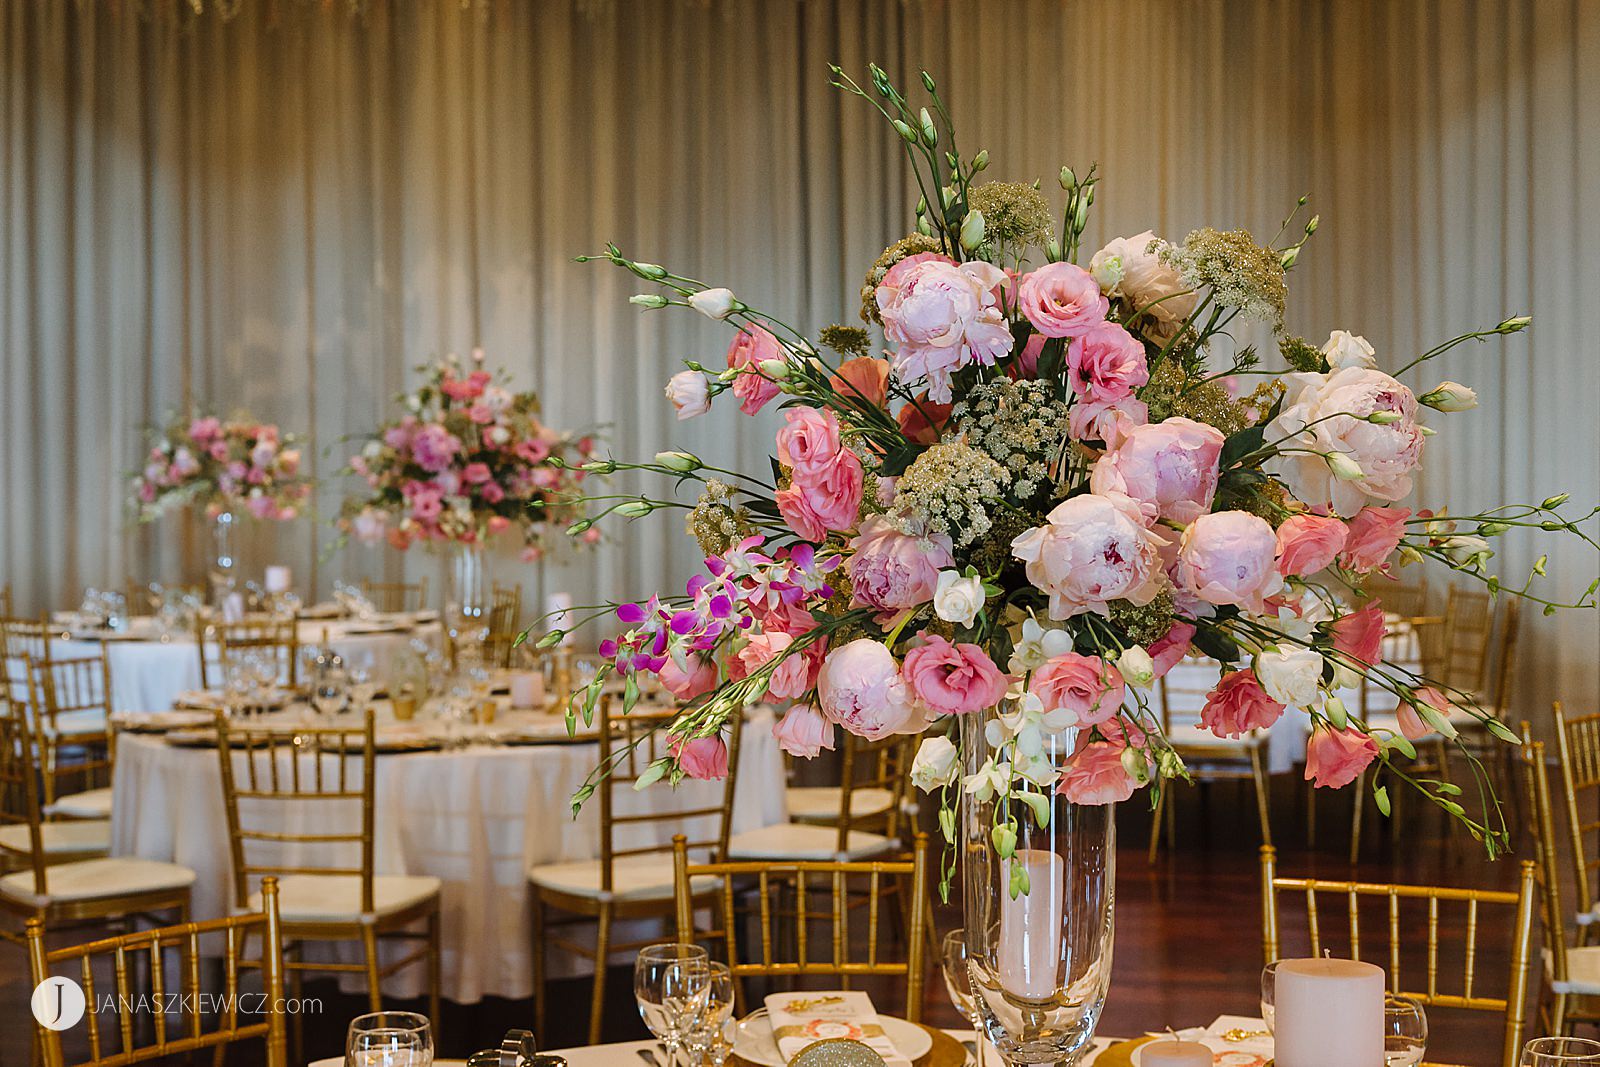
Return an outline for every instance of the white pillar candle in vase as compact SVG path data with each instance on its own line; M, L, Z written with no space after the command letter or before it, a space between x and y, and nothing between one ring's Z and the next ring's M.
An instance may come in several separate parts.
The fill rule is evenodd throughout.
M546 631L565 628L571 625L571 610L573 606L573 596L566 592L550 593L546 599L546 617L544 624ZM564 647L572 645L574 639L572 633L566 633L559 644Z
M264 577L264 588L267 593L276 595L289 592L292 585L292 572L288 566L280 565L271 565L265 568Z
M509 677L509 687L511 706L516 710L544 707L545 699L543 674L538 670L513 671Z
M1384 1067L1384 970L1372 964L1346 959L1315 958L1280 961L1275 971L1274 1042L1276 1067Z
M1064 864L1060 855L1048 850L1018 849L1013 859L1022 865L1028 877L1028 891L1013 897L1007 892L1001 900L1000 940L996 965L1002 989L1014 997L1042 1000L1053 996L1058 992L1061 949L1063 936Z

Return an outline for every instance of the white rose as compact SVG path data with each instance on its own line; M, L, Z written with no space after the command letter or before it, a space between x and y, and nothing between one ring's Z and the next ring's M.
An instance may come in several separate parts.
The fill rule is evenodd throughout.
M688 302L691 307L712 319L724 320L739 306L739 302L729 288L708 288L689 296Z
M1272 699L1287 706L1303 708L1310 706L1316 698L1323 670L1323 657L1313 649L1293 649L1286 652L1280 645L1259 654L1255 660L1254 671L1263 688Z
M944 621L959 623L963 626L970 627L983 607L986 600L981 579L962 577L960 573L952 570L947 570L939 573L933 602L937 616Z
M1109 293L1114 292L1123 280L1125 272L1121 256L1103 249L1091 259L1090 272L1103 291Z
M1152 657L1144 648L1134 645L1124 650L1117 660L1117 669L1127 683L1141 687L1150 685L1155 680L1155 667Z
M1030 616L1023 621L1020 634L1013 636L1013 649L1008 665L1011 673L1020 675L1039 667L1049 660L1073 649L1073 639L1067 631L1060 629L1046 629Z
M1184 320L1195 310L1198 297L1177 271L1161 260L1152 246L1158 241L1151 230L1130 237L1113 239L1091 259L1090 272L1108 294L1123 297L1135 310L1148 312L1145 332L1164 341L1174 336ZM1108 289L1106 282L1114 276L1115 280Z
M1449 413L1471 410L1477 406L1477 394L1472 388L1447 380L1419 398L1420 402L1439 411Z
M489 429L486 435L491 442L498 446L502 446L508 443L511 439L511 431L506 426L494 426Z
M957 778L959 753L957 747L945 736L935 736L924 739L915 756L911 774L912 783L925 792L953 784Z
M665 394L676 410L679 421L705 414L711 407L709 387L705 374L697 371L685 370L673 375L667 384Z
M1333 370L1355 367L1371 369L1376 367L1375 349L1364 337L1341 330L1333 330L1322 349L1323 354Z

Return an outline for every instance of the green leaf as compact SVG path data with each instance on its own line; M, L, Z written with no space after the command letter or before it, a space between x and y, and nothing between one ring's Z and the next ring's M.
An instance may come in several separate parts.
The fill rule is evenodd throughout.
M899 477L924 450L925 446L909 442L903 446L892 450L885 455L880 465L879 474L885 477Z
M1245 428L1231 435L1226 439L1219 457L1219 465L1222 470L1226 470L1235 463L1261 448L1264 444L1266 428L1264 424Z
M1193 644L1207 655L1225 664L1232 664L1238 662L1240 655L1239 647L1233 639L1218 631L1202 627L1196 633L1193 639Z

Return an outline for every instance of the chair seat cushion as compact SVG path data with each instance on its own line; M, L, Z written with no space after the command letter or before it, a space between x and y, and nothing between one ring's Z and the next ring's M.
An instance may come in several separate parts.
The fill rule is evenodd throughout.
M808 786L804 787L791 787L786 790L787 807L791 819L807 822L825 820L837 823L842 803L842 789L837 786ZM893 793L887 789L874 787L852 789L850 798L851 818L857 819L886 812L893 806Z
M674 897L674 873L672 856L665 854L646 854L616 858L613 863L613 887L608 898L602 888L602 864L600 860L581 861L533 866L528 873L529 880L534 886L580 897L598 900L607 899L623 901L668 900ZM715 877L703 876L691 880L691 891L697 895L713 891L718 883Z
M84 791L60 797L53 803L43 809L46 815L65 816L75 819L108 819L111 813L112 801L112 789L107 787Z
M728 849L729 860L782 860L786 859L827 861L840 858L837 828L797 823L784 823L743 832L730 837ZM900 848L899 842L885 836L861 831L850 831L843 859L854 861L872 858L896 851Z
M90 900L185 888L193 884L196 876L191 869L174 864L129 857L92 859L53 865L47 868L47 894L40 896L34 892L33 873L27 869L0 877L0 894L32 907L42 907L54 902Z
M1266 741L1266 733L1258 731L1248 732L1237 738L1220 736L1196 722L1180 722L1172 725L1167 732L1167 736L1174 748L1182 754L1185 750L1236 751L1242 756L1247 755L1250 749L1260 746Z
M107 732L107 719L103 710L90 708L74 711L65 711L55 716L53 723L47 718L44 723L44 732L52 736L68 739L78 736L88 736L103 735Z
M61 822L49 822L41 824L41 847L46 856L85 854L105 852L109 849L109 820L74 820ZM27 825L15 824L0 828L0 849L25 854L32 852Z
M1550 988L1557 993L1584 995L1600 995L1600 946L1569 948L1566 953L1568 977L1565 981L1550 981ZM1544 952L1545 965L1548 974L1552 964L1552 956L1547 948Z
M378 875L373 880L374 911L368 915L361 912L361 881L357 875L302 875L284 875L279 880L279 907L281 920L286 923L343 923L365 921L403 911L438 895L442 884L438 877L417 875ZM248 899L249 911L262 910L261 896L258 891Z

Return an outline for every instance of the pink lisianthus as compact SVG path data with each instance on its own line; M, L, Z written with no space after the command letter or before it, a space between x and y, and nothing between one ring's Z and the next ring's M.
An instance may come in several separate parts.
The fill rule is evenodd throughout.
M1013 338L995 294L1005 274L991 264L979 260L958 265L943 255L923 253L903 259L887 272L875 295L887 340L895 346L894 369L902 381L926 380L931 398L942 403L951 401L951 374L971 364L990 366L1012 349Z
M884 407L887 401L890 365L888 361L873 357L863 356L844 361L830 378L832 388L849 402L865 403L878 408Z
M484 484L479 488L479 495L485 502L492 505L501 502L505 497L505 490L497 483L491 481Z
M726 778L729 770L729 754L726 744L719 735L692 739L686 742L679 738L673 738L669 744L669 752L676 760L686 776L698 780L720 780Z
M783 413L787 424L776 432L777 457L780 463L791 468L796 482L805 482L824 477L833 467L841 447L838 419L831 410L806 407L793 407Z
M1236 605L1258 615L1266 612L1265 599L1281 591L1282 579L1275 566L1277 540L1271 525L1257 515L1240 511L1223 511L1200 516L1186 527L1179 541L1175 580L1180 589L1206 603L1219 606Z
M677 419L681 421L705 414L710 410L711 404L709 381L703 371L685 370L672 375L664 391L675 410Z
M1410 389L1384 372L1352 365L1328 374L1298 373L1284 375L1288 395L1284 408L1268 429L1268 437L1282 441L1286 450L1270 461L1269 469L1280 476L1297 498L1313 506L1328 505L1338 515L1353 516L1368 499L1387 502L1402 499L1412 491L1412 472L1420 466L1425 438L1416 420L1419 404ZM1360 467L1360 477L1352 479L1337 476L1323 455L1337 452ZM1376 412L1395 416L1395 421L1382 425L1366 419Z
M1373 738L1353 728L1337 729L1327 726L1317 726L1308 742L1304 778L1320 788L1341 788L1355 781L1379 755L1379 746Z
M1075 750L1066 762L1058 783L1057 792L1073 803L1083 805L1105 805L1129 800L1139 784L1123 764L1122 756L1126 746L1109 740L1089 741L1086 731L1082 734Z
M797 704L790 707L780 720L773 723L772 732L783 752L798 758L815 758L823 750L834 751L834 726L822 714L809 704Z
M1377 665L1382 660L1382 646L1386 631L1384 612L1380 603L1374 600L1361 610L1344 615L1333 622L1331 626L1334 648L1349 657L1369 667Z
M1037 368L1046 339L1043 335L1037 333L1030 336L1024 346L1016 355L1007 371L1013 378L1024 379L1032 379L1037 377Z
M475 399L482 395L493 377L486 371L475 371L462 380L447 374L440 383L440 391L453 400L461 401Z
M1082 398L1070 408L1068 436L1074 440L1083 441L1100 440L1111 446L1114 441L1120 441L1132 428L1145 425L1148 420L1147 404L1131 395L1114 400L1106 401L1092 401Z
M1033 672L1028 690L1040 699L1046 712L1063 710L1073 713L1079 725L1095 725L1106 721L1116 714L1123 702L1126 684L1119 670L1098 657L1068 652L1053 658Z
M221 427L220 420L212 416L204 416L191 421L188 430L188 436L197 443L205 444L219 437L221 433Z
M690 669L686 672L669 657L657 673L658 681L680 702L689 702L714 689L718 681L718 672L715 662L705 656L693 656L688 660Z
M1089 327L1070 344L1067 353L1069 384L1079 397L1092 402L1110 403L1131 396L1136 389L1148 383L1149 371L1144 346L1119 324L1101 321Z
M1417 741L1435 732L1420 715L1413 703L1402 698L1399 702L1395 712L1401 732L1408 740ZM1448 717L1451 705L1449 699L1437 688L1429 686L1415 690L1414 695L1415 702L1428 706L1444 718Z
M916 607L931 600L935 592L939 570L954 566L950 539L941 533L925 538L915 538L900 532L882 515L872 515L862 522L858 535L850 542L851 554L848 564L853 606L892 611Z
M914 732L921 729L925 718L901 676L892 652L883 643L864 637L834 650L825 659L817 683L818 698L824 717L851 733L869 740L878 740L899 732Z
M1045 265L1023 276L1020 283L1018 301L1021 312L1041 335L1051 338L1080 336L1092 326L1105 320L1109 306L1098 285L1088 272L1073 264L1058 262Z
M1149 603L1163 590L1160 550L1165 540L1143 524L1137 503L1127 497L1086 494L1066 499L1047 515L1047 525L1024 532L1012 541L1012 555L1023 561L1029 582L1050 596L1050 618L1060 620L1088 612L1109 615L1108 602L1124 598L1137 606Z
M410 444L413 457L419 467L431 473L437 473L445 470L462 450L462 442L441 424L431 423L424 426L413 435Z
M1250 670L1237 670L1223 676L1208 694L1201 712L1201 724L1219 737L1237 738L1255 729L1266 729L1273 725L1285 710L1285 706L1269 696Z
M923 643L905 654L903 671L907 686L916 697L938 714L965 714L997 705L1006 693L1007 679L980 646L968 643L953 644L941 635L923 633Z
M804 695L812 686L808 657L801 653L788 653L795 639L788 633L778 631L753 635L730 663L730 675L736 679L747 677L776 660L778 664L767 679L767 690L775 699L793 699Z
M1122 433L1120 442L1096 462L1091 478L1091 490L1096 493L1121 492L1151 507L1155 517L1188 524L1208 511L1218 485L1220 455L1225 437L1216 428L1178 416L1156 424L1130 426Z
M848 531L854 527L858 516L864 487L863 467L859 459L850 449L840 449L830 468L808 480L777 491L774 499L782 516L798 536L805 540L820 543L829 531Z
M1278 569L1284 576L1303 576L1315 574L1333 563L1344 548L1348 537L1348 531L1344 523L1338 518L1307 513L1301 513L1284 520L1277 529Z
M1187 655L1193 638L1197 631L1197 627L1190 623L1180 621L1174 622L1165 635L1150 645L1147 651L1151 655L1154 666L1155 678L1159 679L1165 675Z
M1356 572L1368 572L1383 568L1398 546L1405 532L1406 522L1413 513L1406 508L1367 506L1360 509L1348 522L1348 535L1340 557L1340 565Z
M738 372L731 389L741 402L741 410L749 416L757 413L780 392L780 386L760 371L762 362L787 359L785 351L775 336L763 324L751 323L743 327L734 338L727 352L727 366Z

